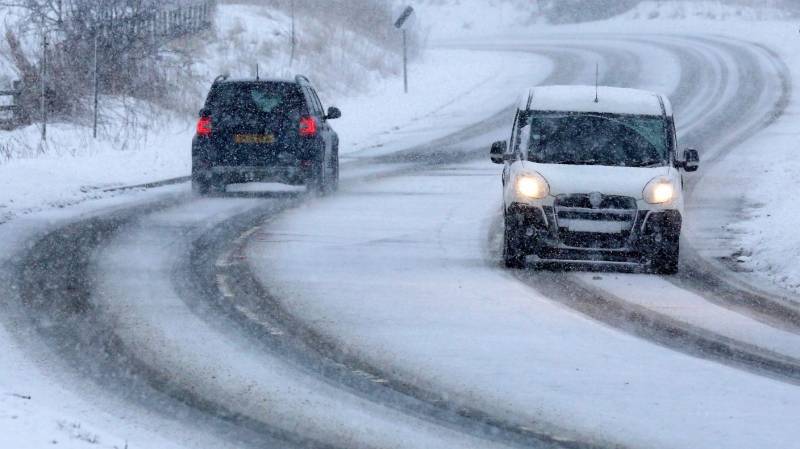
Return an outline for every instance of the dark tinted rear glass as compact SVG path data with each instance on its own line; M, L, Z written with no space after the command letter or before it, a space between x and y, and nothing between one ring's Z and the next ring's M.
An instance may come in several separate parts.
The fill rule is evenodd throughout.
M205 106L214 113L234 114L285 115L305 112L305 103L297 85L292 83L274 82L267 83L263 82L244 82L240 83L223 83L213 87Z

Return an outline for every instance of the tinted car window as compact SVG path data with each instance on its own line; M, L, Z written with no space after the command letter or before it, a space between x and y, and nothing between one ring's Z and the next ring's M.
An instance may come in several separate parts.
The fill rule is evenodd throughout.
M321 102L318 96L315 91L311 88L309 88L310 91L312 95L312 98L317 109L319 114L321 115L325 115L324 107L323 107Z
M308 87L303 87L302 89L307 99L307 103L310 110L312 114L317 115L321 115L321 106L317 102L314 95L312 90Z
M302 113L305 108L303 99L296 85L289 83L223 83L213 88L209 96L206 107L213 112L222 113L286 114L293 112Z

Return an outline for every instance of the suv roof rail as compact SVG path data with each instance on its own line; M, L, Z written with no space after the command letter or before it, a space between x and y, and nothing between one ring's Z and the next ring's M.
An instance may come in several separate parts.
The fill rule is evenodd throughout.
M298 74L297 76L296 74L295 81L299 84L305 84L310 85L311 83L309 79L304 75L300 74Z
M213 84L218 84L216 83L222 82L228 79L230 75L228 74L224 74L217 76L214 81Z

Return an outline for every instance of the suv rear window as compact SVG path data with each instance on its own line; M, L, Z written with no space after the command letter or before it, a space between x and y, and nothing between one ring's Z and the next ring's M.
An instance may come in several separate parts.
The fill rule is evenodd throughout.
M214 113L231 114L238 114L245 113L261 115L287 115L291 113L303 113L305 109L305 102L296 84L279 82L242 82L240 83L222 83L213 88L206 103L206 108Z

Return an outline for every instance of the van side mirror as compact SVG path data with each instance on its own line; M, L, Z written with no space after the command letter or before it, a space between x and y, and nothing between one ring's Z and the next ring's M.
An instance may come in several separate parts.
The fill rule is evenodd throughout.
M699 168L700 160L698 151L690 148L684 151L683 169L687 172L696 172Z
M505 161L505 155L507 148L507 141L497 141L492 144L490 152L490 158L493 163L498 164L503 164Z
M329 107L325 118L331 120L340 118L342 116L341 112L338 108L334 107Z

